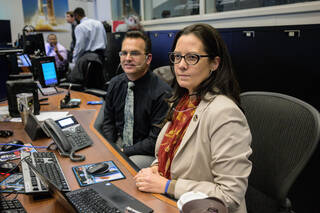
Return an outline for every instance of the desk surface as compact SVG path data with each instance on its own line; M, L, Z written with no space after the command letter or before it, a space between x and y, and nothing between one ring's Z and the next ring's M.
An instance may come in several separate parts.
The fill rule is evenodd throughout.
M87 101L95 101L100 99L92 95L74 91L71 91L71 98L80 98L82 102L79 109L63 109L63 111L70 111L84 128L92 139L94 143L92 146L79 151L78 153L86 155L86 160L82 162L73 162L68 158L61 157L57 152L55 152L59 160L60 164L72 190L78 189L80 187L71 169L73 166L86 164L109 160L113 160L126 177L125 179L113 181L114 184L137 199L141 201L150 207L156 212L163 213L179 212L174 201L162 195L156 194L144 193L137 190L133 177L137 173L126 161L98 132L93 126L96 117L100 109L101 105L86 105ZM31 195L19 194L18 198L22 203L28 212L66 212L55 200L54 198L48 198L36 200ZM6 138L0 138L0 144L12 140L21 140L25 143L31 143L36 146L50 145L51 139L41 139L34 141L32 141L24 130L21 122L17 123L11 122L0 122L0 129L14 130L13 136ZM66 92L53 96L49 96L48 105L41 106L41 111L60 111L58 102L65 96ZM4 105L7 103L1 103L0 105Z

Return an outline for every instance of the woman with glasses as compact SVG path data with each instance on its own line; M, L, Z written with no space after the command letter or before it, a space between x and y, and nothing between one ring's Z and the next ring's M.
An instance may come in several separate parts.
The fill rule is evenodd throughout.
M217 31L208 24L193 24L178 32L174 40L172 50L168 55L175 74L175 89L172 97L169 101L170 109L165 124L158 137L155 150L156 158L151 167L143 169L135 176L137 188L142 191L156 193L163 193L175 198L179 199L182 194L192 191L205 193L206 195L219 198L228 206L229 212L246 213L245 194L252 165L248 158L252 152L250 147L251 135L249 127L245 117L240 108L239 87L234 75L229 54L226 45Z

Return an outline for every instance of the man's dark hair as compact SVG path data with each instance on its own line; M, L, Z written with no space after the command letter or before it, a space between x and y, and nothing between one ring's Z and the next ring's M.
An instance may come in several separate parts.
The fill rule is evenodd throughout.
M69 16L74 17L74 12L72 11L67 11L66 14L71 15Z
M57 39L57 35L53 33L49 33L51 34L48 34L47 39L51 36L55 36Z
M152 47L150 38L142 31L128 31L125 36L123 40L123 41L127 38L140 38L144 40L145 42L145 52L146 54L151 53L151 51Z
M75 17L77 15L80 17L85 17L86 16L85 13L84 9L80 7L76 8L73 12Z

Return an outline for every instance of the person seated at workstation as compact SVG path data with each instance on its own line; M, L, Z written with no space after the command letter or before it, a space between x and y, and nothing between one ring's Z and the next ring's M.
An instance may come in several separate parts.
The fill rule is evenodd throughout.
M231 61L226 45L216 29L207 24L195 24L186 27L176 34L169 57L174 69L175 77L175 89L169 101L171 105L167 116L167 120L158 137L156 145L156 159L149 168L144 168L134 177L137 187L140 191L166 194L177 199L183 194L190 191L201 192L211 197L215 197L223 201L228 207L230 213L246 213L245 195L252 166L251 162L248 158L252 152L250 145L252 137L246 118L240 108L239 87L232 68Z
M75 32L76 42L75 47L73 53L73 57L72 62L70 65L70 71L67 76L68 80L72 82L81 83L84 79L84 73L85 73L88 61L94 61L103 64L104 58L104 54L107 43L107 39L105 30L103 24L99 21L92 19L87 18L83 9L79 7L74 10L74 16L78 24L75 28Z
M164 119L168 109L165 99L171 97L171 89L169 85L156 76L153 72L149 71L150 64L152 60L151 47L151 41L142 31L128 31L122 42L121 52L119 53L121 66L125 72L112 78L110 82L105 100L106 102L104 111L103 132L104 136L109 142L117 144L123 153L129 157L139 168L148 167L154 159L154 151L156 139L160 130L158 126Z
M45 45L45 49L46 53L47 56L51 56L55 57L55 63L57 68L58 74L58 78L60 79L64 77L65 77L68 66L67 55L67 50L63 45L58 42L57 37L55 34L49 34L47 37L47 41Z

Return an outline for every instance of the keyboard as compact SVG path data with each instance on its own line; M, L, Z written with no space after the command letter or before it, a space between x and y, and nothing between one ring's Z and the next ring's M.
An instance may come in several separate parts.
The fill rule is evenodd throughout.
M0 201L0 212L3 213L27 213L26 211L19 200L18 199L14 199L6 200L2 198Z
M66 192L70 191L70 187L64 175L55 153L51 152L21 152L21 159L25 159L21 161L21 163L23 176L24 180L25 192L26 194L47 193L48 191L47 187L42 183L40 179L32 170L25 161L26 159L30 162L40 171L53 182L58 186L61 187L62 191ZM26 156L30 156L29 158Z
M113 207L104 199L97 192L91 188L82 188L71 192L69 192L65 195L67 196L69 200L78 211L78 212L85 213L96 213L104 212L109 213L121 213L121 211L115 207Z

